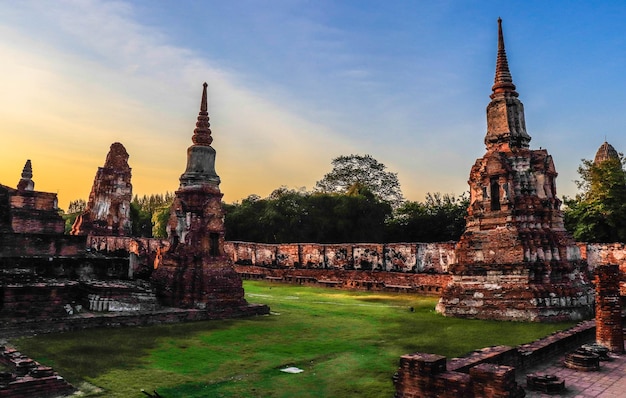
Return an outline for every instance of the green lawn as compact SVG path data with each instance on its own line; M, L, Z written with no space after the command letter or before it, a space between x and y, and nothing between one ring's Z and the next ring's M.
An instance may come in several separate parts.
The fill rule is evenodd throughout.
M489 345L515 345L530 341L567 327L572 324L545 324L468 320L445 318L434 312L436 298L404 294L356 292L295 286L247 280L244 285L248 302L269 304L272 315L246 319L202 322L151 327L96 330L23 338L12 342L23 352L52 367L76 386L98 386L103 392L93 389L86 395L113 397L145 397L139 390L156 390L165 398L186 397L392 397L394 390L391 380L402 354L419 351L455 357ZM305 370L297 375L279 371L286 366L294 366Z

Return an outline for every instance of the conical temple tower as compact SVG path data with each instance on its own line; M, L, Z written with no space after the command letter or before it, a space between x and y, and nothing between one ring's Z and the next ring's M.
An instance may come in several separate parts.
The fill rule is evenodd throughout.
M26 162L22 172L20 181L18 182L17 189L20 191L34 191L34 182L32 179L33 176L31 160L29 158Z
M619 154L612 145L605 141L598 149L594 158L594 165L598 165L603 162L610 159L619 160Z
M523 107L510 73L505 50L501 19L498 19L498 49L495 78L487 114L486 154L473 165L469 176L470 200L465 231L456 247L456 263L450 267L454 281L445 289L437 308L443 315L488 319L535 321L557 321L582 319L591 316L593 309L593 290L588 281L586 263L581 261L580 252L573 239L565 230L555 183L557 174L551 157L545 149L529 150L530 137L526 131Z
M224 251L224 216L221 200L223 196L219 188L220 180L214 169L216 152L211 146L212 140L207 109L207 84L204 83L200 110L192 139L193 145L187 149L187 168L180 178L180 184L170 211L170 218L167 227L170 245L167 251L157 254L152 280L157 288L157 294L163 305L174 307L203 309L222 316L246 313L252 314L270 311L266 306L256 307L248 305L244 298L242 280L229 262Z

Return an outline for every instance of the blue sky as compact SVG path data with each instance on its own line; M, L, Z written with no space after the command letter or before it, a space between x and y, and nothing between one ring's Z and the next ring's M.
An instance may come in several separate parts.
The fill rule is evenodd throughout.
M0 1L0 127L4 142L0 149L0 183L15 187L26 158L33 161L35 189L59 193L61 208L71 199L87 198L97 167L102 165L111 142L121 141L129 151L135 193L146 194L175 190L184 168L204 80L209 84L209 110L225 202L233 202L254 193L265 196L280 185L311 188L331 167L332 158L349 153L370 154L398 174L406 199L423 201L426 192L463 193L471 165L484 154L485 110L493 82L497 43L497 18L502 16L509 66L525 111L532 148L548 148L558 171L558 195L575 195L576 170L582 158L591 159L605 138L620 152L626 149L625 125L626 2L541 1L272 1L54 1Z

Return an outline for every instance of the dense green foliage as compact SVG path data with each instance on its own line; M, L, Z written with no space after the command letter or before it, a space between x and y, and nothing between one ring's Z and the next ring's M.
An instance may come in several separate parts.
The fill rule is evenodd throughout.
M136 194L131 203L130 215L132 224L132 236L145 237L156 237L161 238L166 237L164 220L169 217L169 209L174 199L175 195L171 193L167 192L164 194L158 194L144 195L139 198Z
M435 353L451 357L460 356L478 348L494 345L516 345L534 340L572 325L468 320L443 317L433 311L437 298L406 294L357 292L245 281L248 302L269 304L273 315L255 318L133 328L90 330L25 338L14 342L22 352L53 367L77 387L87 382L105 391L90 396L137 398L142 397L140 390L157 391L164 397L388 397L393 395L392 376L397 369L400 355L413 352ZM299 374L288 374L279 371L286 366L295 366L305 371Z
M403 196L400 188L400 184L397 177L397 173L386 171L386 166L375 159L370 155L353 155L340 156L332 160L333 169L320 180L316 184L316 191L324 193L336 193L345 194L356 185L367 188L376 198L389 204L394 208L400 205L403 201Z
M266 243L285 243L304 242L327 243L389 242L429 242L458 240L464 229L468 200L465 194L458 197L446 194L428 194L425 203L406 201L393 212L388 203L378 200L366 187L356 184L345 194L328 194L291 190L280 188L274 191L268 198L262 199L256 195L252 195L240 203L226 205L226 240Z
M254 194L238 204L226 205L225 227L227 240L234 240L269 243L317 242L322 243L345 242L376 242L384 240L384 227L385 219L392 214L390 205L377 199L363 186L360 191L354 190L347 194L333 194L313 193L278 188L267 199L261 199Z
M585 159L578 169L581 180L576 182L581 192L574 199L564 198L566 207L564 212L566 228L571 232L577 241L596 242L626 242L626 181L624 169L624 157L620 154L618 159L609 159L597 164Z
M465 218L470 199L464 194L458 197L447 194L442 195L438 193L432 194L428 193L425 202L418 202L406 201L397 209L394 216L387 224L387 241L396 242L400 241L409 242L430 242L458 240L465 228Z

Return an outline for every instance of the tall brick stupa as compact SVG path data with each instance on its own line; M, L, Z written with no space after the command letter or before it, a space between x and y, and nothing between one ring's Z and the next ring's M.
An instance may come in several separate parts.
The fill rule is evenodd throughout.
M470 199L465 231L456 247L456 263L451 266L452 282L445 288L436 310L447 316L471 318L547 322L584 319L593 315L594 293L588 277L586 263L581 260L580 252L573 239L565 229L555 182L557 175L552 158L545 149L529 150L530 135L526 131L523 103L519 100L508 65L502 30L502 21L498 18L498 46L495 79L487 111L486 154L472 166L469 177Z
M180 185L170 210L170 216L167 228L170 245L168 250L157 254L152 280L157 287L157 294L162 304L173 307L207 310L221 317L235 316L247 313L251 314L270 311L266 306L249 306L245 300L242 280L229 262L224 250L224 216L221 200L223 195L219 189L220 179L215 170L216 150L211 146L212 140L207 105L207 84L204 82L200 110L192 139L193 144L187 149L187 166L185 172L179 177Z

